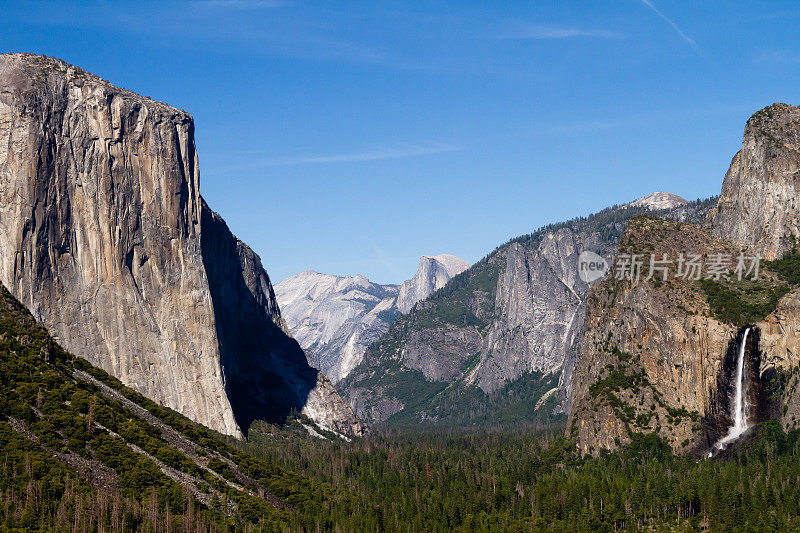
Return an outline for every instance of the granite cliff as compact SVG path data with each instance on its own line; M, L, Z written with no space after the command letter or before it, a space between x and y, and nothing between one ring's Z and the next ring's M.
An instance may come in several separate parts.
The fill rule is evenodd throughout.
M742 148L734 157L724 179L718 205L709 215L709 222L713 235L770 260L778 259L795 245L800 232L800 109L786 104L777 103L767 107L754 114L748 121L745 128Z
M294 275L275 285L275 292L289 329L306 353L310 364L324 372L335 384L348 375L362 360L367 347L385 333L391 323L399 314L408 312L415 304L446 284L452 277L469 267L468 263L453 255L442 254L434 256L422 256L415 276L401 285L377 284L360 275L344 277L318 273L310 270Z
M396 305L400 312L404 314L409 312L416 303L426 298L442 287L454 276L469 268L470 264L458 257L447 254L441 254L434 256L421 256L417 271L412 279L404 281L400 287Z
M193 118L186 112L132 93L56 59L26 54L0 55L0 281L66 349L90 361L150 398L222 433L239 436L254 418L277 419L294 409L307 413L325 428L347 433L360 432L360 424L323 375L307 365L303 351L288 334L267 274L255 252L234 237L220 217L211 211L200 196L198 158L195 150Z
M275 285L275 291L289 329L305 351L310 365L323 371L335 384L349 373L360 361L366 348L384 332L398 313L395 304L399 286L377 284L360 275L343 277L319 273L309 270L290 277Z
M800 272L795 240L799 232L796 204L800 115L797 108L777 103L754 114L746 125L742 149L736 154L726 175L718 205L709 212L703 226L641 217L630 223L619 252L644 257L696 253L705 266L699 279L676 279L677 263L664 281L659 274L652 279L607 279L590 289L586 330L574 379L567 431L584 453L596 453L601 449L614 449L630 441L632 434L656 432L679 453L704 453L732 426L731 405L734 360L748 329L750 333L744 346L744 371L750 424L777 417L785 428L796 427L800 411L798 388L800 365ZM757 277L738 280L739 257L765 256ZM722 256L729 276L718 277L705 268Z
M453 279L433 295L417 304L407 315L400 316L377 342L369 347L362 362L337 386L358 415L370 421L403 424L431 423L464 425L533 422L548 422L566 412L570 396L572 370L577 359L583 331L585 300L590 285L578 276L578 260L583 251L594 251L609 262L630 217L654 209L648 201L636 206L616 206L590 216L548 226L532 234L511 240ZM678 202L674 208L653 212L683 220L701 220L714 201Z

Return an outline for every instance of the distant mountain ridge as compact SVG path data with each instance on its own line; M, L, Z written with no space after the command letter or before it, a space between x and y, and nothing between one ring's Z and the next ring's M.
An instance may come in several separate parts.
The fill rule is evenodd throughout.
M610 264L628 220L638 214L651 213L679 220L701 221L716 199L683 203L674 194L666 198L674 208L653 211L652 207L665 198L651 195L636 205L618 205L588 216L546 226L531 234L512 239L458 275L430 297L418 303L408 314L399 317L382 337L368 349L362 362L336 387L360 417L373 423L384 422L395 425L443 424L448 425L488 425L551 421L555 417L563 417L568 409L573 371L580 350L589 285L578 277L578 258L583 251L594 251Z
M362 275L350 276L337 276L309 270L294 275L275 285L275 293L289 330L305 351L309 364L325 373L334 384L345 378L362 359L365 349L380 337L399 314L407 312L418 302L442 287L455 275L469 267L469 263L453 255L441 254L432 256L422 255L418 269L413 278L399 285L374 283Z

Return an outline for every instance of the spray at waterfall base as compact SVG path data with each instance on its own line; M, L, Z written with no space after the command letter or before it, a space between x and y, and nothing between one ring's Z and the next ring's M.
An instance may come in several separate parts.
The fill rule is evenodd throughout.
M739 329L736 338L731 341L719 372L716 389L712 391L710 409L706 421L708 449L704 456L713 457L727 450L740 440L747 438L758 423L780 416L780 402L776 377L777 371L772 365L762 371L763 355L759 349L760 331L758 327L749 324Z

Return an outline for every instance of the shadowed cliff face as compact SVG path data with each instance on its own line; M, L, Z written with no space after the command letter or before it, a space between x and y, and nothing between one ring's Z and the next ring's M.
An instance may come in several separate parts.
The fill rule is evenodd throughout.
M150 398L222 433L240 435L239 421L245 426L268 400L245 402L240 395L256 398L256 389L232 388L239 376L281 375L284 386L274 397L287 393L286 405L321 411L339 398L306 364L288 345L272 288L256 254L233 237L218 217L212 215L201 199L193 120L187 113L126 91L62 62L38 56L13 54L0 56L0 280L68 350L89 360ZM355 418L344 410L340 421L355 422Z
M306 357L299 345L286 331L278 310L272 287L257 255L231 233L223 220L203 202L202 223L202 247L214 310L221 361L227 392L238 424L245 432L255 418L280 423L293 411L303 412L327 429L349 434L362 431L350 409L341 400L326 377L307 364Z
M760 328L753 325L740 327L735 338L730 341L717 378L716 388L711 388L709 407L703 423L706 431L705 449L710 449L719 439L725 435L733 424L732 414L734 407L736 365L744 331L750 328L744 354L744 397L747 404L748 424L752 425L781 416L781 396L783 385L780 381L779 370L772 365L764 369L765 355L760 349Z

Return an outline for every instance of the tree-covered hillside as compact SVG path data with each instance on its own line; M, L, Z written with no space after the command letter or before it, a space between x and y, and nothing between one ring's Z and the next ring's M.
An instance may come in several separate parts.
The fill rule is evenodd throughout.
M99 370L61 350L23 308L0 287L0 530L77 532L88 531L367 531L371 532L462 531L698 531L790 531L800 528L798 477L800 473L800 429L785 433L771 421L757 428L755 437L726 456L700 462L690 457L674 457L667 446L654 435L636 435L631 446L615 454L580 457L573 441L562 438L560 425L547 433L532 426L511 430L448 430L377 433L351 442L309 436L303 417L283 428L256 422L246 442L230 441L146 399Z
M225 438L141 396L111 376L62 350L4 287L0 286L0 528L69 531L222 531L254 526L268 530L295 529L311 523L332 524L328 507L337 502L337 493L331 488L240 452Z

